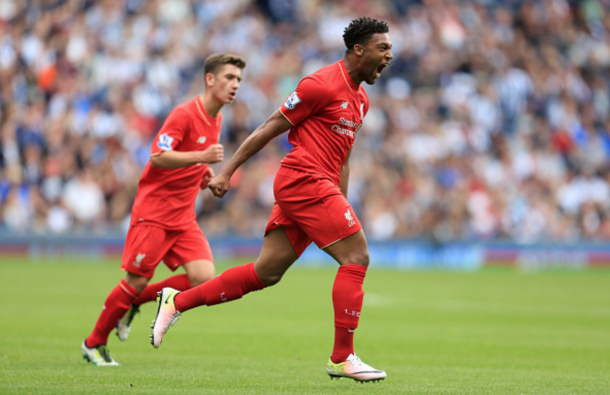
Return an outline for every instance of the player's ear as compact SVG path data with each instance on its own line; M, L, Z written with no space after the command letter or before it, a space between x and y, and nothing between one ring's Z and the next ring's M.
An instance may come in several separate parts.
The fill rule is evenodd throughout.
M362 56L364 52L364 46L363 46L360 44L355 44L353 48L354 53L358 56Z
M216 78L214 74L210 73L207 73L205 76L205 80L206 86L212 86Z

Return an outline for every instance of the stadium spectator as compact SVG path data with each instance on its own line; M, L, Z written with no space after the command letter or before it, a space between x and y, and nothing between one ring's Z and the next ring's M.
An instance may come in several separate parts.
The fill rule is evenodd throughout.
M466 239L510 238L524 243L540 240L607 239L610 226L610 202L603 198L610 187L610 14L607 0L462 1L442 0L379 2L370 0L309 2L185 0L180 1L0 0L0 227L27 232L60 232L78 229L84 222L59 204L72 178L87 170L104 194L98 220L86 225L101 229L124 229L151 141L172 107L201 93L197 72L210 52L227 51L242 54L250 66L237 104L226 113L222 137L228 157L256 126L294 89L300 78L341 57L341 42L323 39L320 32L333 32L355 16L368 15L388 20L394 34L394 64L370 93L372 106L351 159L353 183L350 199L368 234L375 238L427 237L442 241ZM289 149L286 139L281 139L251 161L234 181L251 185L220 203L207 194L200 196L199 221L207 235L236 234L250 236L262 234L271 207L269 178L277 169L272 167Z

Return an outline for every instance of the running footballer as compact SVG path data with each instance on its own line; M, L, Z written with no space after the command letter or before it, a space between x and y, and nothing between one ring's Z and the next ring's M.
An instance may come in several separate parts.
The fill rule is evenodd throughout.
M205 89L203 94L176 107L168 116L152 145L151 157L142 174L131 216L130 227L126 239L121 268L128 273L107 297L102 311L92 332L82 343L81 350L84 359L98 366L117 366L107 348L109 333L116 327L119 340L127 340L131 323L141 304L155 300L159 291L166 287L181 290L187 290L214 277L215 273L212 253L208 242L195 220L195 201L200 189L205 189L215 173L207 165L223 161L223 148L218 142L222 119L221 108L233 101L238 90L245 61L238 56L220 53L209 56L204 63ZM148 284L161 260L173 271L180 267L184 268L186 274L172 276L160 282Z
M369 100L362 86L362 81L373 85L392 58L388 24L365 16L352 21L345 31L343 37L347 48L342 59L302 79L296 89L274 113L246 139L220 174L211 181L208 186L216 196L223 197L229 189L231 176L245 162L275 137L289 130L288 138L293 147L289 154L283 159L274 181L275 204L265 231L261 252L256 262L229 269L216 278L185 292L165 287L160 295L159 308L151 337L154 347L159 347L164 334L185 311L201 305L209 306L238 299L247 293L264 289L277 283L312 241L340 264L332 290L332 298L334 309L335 343L325 370L331 378L347 377L361 382L383 380L387 374L364 363L354 353L353 337L359 321L364 293L362 287L369 263L368 247L360 222L347 200L350 155L355 139L369 108Z

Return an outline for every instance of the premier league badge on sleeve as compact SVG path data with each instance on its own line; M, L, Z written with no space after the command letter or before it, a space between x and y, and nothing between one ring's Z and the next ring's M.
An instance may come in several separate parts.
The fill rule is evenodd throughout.
M174 138L169 136L166 134L162 134L159 136L159 140L157 144L160 149L164 151L167 151L172 150L172 144L174 140Z
M289 97L284 104L284 106L290 110L293 110L297 104L299 104L301 101L296 92L293 92Z

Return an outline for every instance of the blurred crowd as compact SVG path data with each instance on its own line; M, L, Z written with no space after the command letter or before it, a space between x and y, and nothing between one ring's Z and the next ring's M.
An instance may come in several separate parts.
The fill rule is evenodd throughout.
M375 86L364 85L372 102L352 152L349 198L370 239L429 238L438 241L512 239L521 242L610 239L610 0L459 1L455 0L395 0L311 1L299 0L0 0L0 228L14 232L60 233L78 231L106 232L126 228L142 170L148 160L151 142L171 108L203 92L202 61L213 52L234 52L248 62L236 103L223 109L224 123L221 138L228 159L240 143L285 100L303 76L340 59L344 51L342 33L352 18L365 15L389 21L394 59ZM207 235L261 236L273 204L272 182L280 160L291 148L283 135L243 166L233 179L234 187L222 201L203 190L197 205L198 220Z

